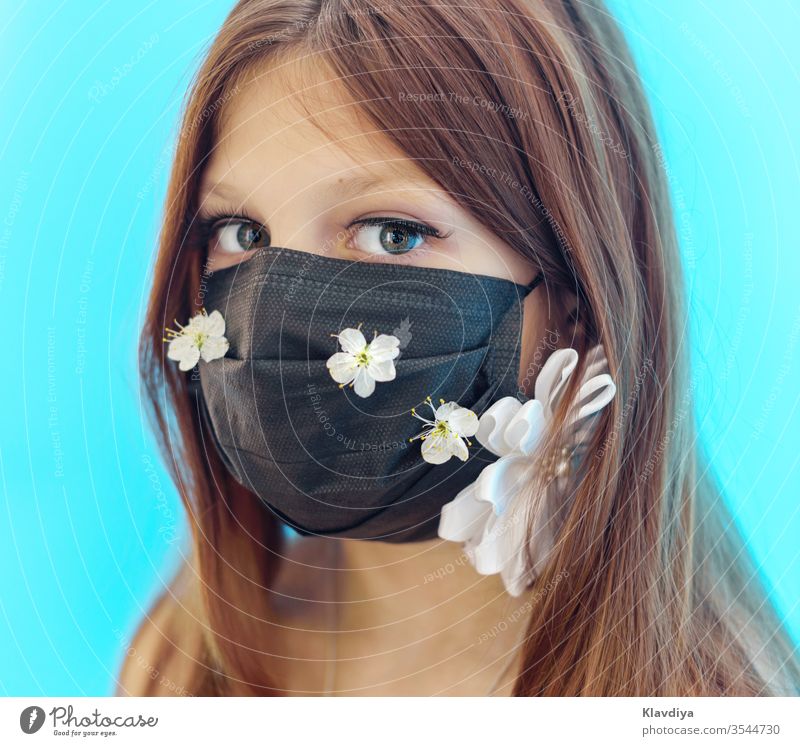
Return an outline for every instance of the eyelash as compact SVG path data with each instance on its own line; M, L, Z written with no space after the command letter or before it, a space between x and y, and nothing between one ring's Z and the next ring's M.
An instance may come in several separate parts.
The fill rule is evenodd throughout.
M449 238L453 231L443 234L439 230L428 224L401 218L377 216L354 220L345 230L357 232L371 226L389 226L402 228L435 239ZM216 229L222 225L240 221L260 225L259 221L255 220L244 215L225 212L218 212L202 217L198 221L199 230L204 245L206 245Z
M355 226L357 230L376 225L383 226L388 225L401 228L419 233L428 237L439 238L445 237L435 228L427 224L400 218L384 217L370 217L353 221L348 228L349 229Z
M198 218L198 230L200 234L203 246L207 245L209 240L217 228L224 224L235 222L247 222L257 224L260 222L243 215L227 212L217 212Z

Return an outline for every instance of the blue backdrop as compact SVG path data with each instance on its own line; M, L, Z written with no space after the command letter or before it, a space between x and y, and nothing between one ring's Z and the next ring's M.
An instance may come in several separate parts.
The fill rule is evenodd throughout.
M200 57L232 4L229 0L116 3L87 0L71 3L0 0L0 296L4 332L0 417L0 693L7 695L108 695L134 625L185 549L186 532L177 495L161 467L141 410L135 354L180 101ZM737 517L794 633L800 638L800 490L798 392L800 314L798 224L799 11L789 0L752 5L746 0L675 0L659 3L616 0L610 4L633 47L659 126L690 285L698 421Z

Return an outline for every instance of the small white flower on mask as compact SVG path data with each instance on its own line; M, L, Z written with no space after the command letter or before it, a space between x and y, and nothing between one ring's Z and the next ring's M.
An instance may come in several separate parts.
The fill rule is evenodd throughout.
M187 371L193 368L201 358L207 362L222 357L228 352L229 344L224 335L225 329L225 322L221 313L216 310L208 315L204 307L201 312L192 317L187 325L183 326L175 320L180 330L165 329L168 336L162 341L169 342L167 357L178 362L180 371Z
M466 462L468 455L467 446L472 444L468 439L477 432L479 420L476 414L470 410L460 406L455 402L445 402L440 398L440 407L434 408L430 395L426 400L435 418L431 420L420 416L413 407L410 414L425 423L422 433L409 440L422 439L421 454L424 460L433 464L441 464L447 462L453 455Z
M333 336L337 338L342 349L330 357L326 364L332 377L342 388L349 384L358 396L366 398L374 392L376 382L385 382L393 380L396 375L394 360L399 354L399 340L396 336L375 333L373 340L368 343L359 329L348 328Z

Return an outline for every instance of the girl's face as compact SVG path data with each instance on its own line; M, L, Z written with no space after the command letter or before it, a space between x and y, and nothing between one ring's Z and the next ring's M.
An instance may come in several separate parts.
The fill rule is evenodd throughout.
M199 218L208 237L208 271L247 261L257 248L270 245L354 261L403 263L492 276L527 284L536 276L538 269L489 232L390 142L388 137L365 122L356 105L348 101L331 70L317 59L309 57L278 63L268 72L246 82L226 104L220 136L201 185ZM541 310L544 285L525 299L523 362ZM299 102L335 137L331 138L310 121ZM437 104L398 102L398 106Z

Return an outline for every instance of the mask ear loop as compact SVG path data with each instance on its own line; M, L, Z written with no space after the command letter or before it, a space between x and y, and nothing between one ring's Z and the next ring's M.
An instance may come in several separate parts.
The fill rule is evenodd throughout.
M531 292L540 284L544 281L544 273L540 271L534 279L526 286L528 290L527 289L526 297Z
M487 368L487 375L490 382L489 398L493 399L505 396L522 397L516 378L516 374L512 377L513 359L518 363L522 342L521 336L523 311L522 302L544 279L544 273L540 271L528 285L516 284L516 297L513 305L506 312L493 331L491 350Z

